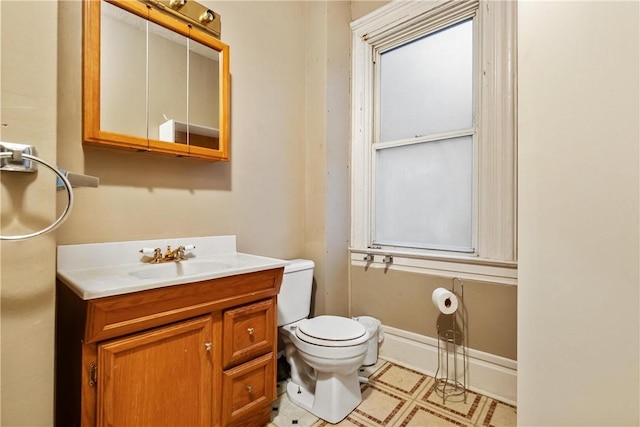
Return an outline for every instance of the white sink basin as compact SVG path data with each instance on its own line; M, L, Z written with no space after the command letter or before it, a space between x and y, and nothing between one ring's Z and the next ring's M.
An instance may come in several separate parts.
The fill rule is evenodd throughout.
M287 265L288 261L236 252L235 247L235 236L215 237L189 238L158 241L112 242L101 244L87 244L58 246L57 277L83 299L87 300L157 288L201 281L283 267ZM188 259L178 262L170 262L158 264L143 262L147 258L140 256L139 249L143 247L176 247L182 244L194 244L196 249L188 254Z
M172 262L160 264L150 264L140 269L128 272L129 275L142 279L165 279L186 276L211 273L231 268L232 264L216 261L199 261L190 261Z

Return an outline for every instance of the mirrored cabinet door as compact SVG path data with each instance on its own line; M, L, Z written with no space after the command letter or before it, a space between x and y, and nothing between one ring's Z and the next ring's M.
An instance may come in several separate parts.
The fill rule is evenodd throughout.
M146 91L147 79L146 66L148 21L144 19L108 3L102 1L101 6L100 48L100 128L115 133L141 138L140 144L147 146L147 106Z
M188 142L191 146L208 148L216 150L220 148L219 139L219 120L220 110L218 101L220 94L220 86L213 83L219 80L220 56L219 52L196 41L190 39L189 44L189 114L187 130Z
M169 133L163 124L169 120L180 122L186 122L188 118L188 87L189 83L188 72L188 49L189 39L185 36L174 32L150 21L148 37L148 133L150 147L183 155L188 154L188 148L185 141L175 138L173 133ZM164 144L159 144L154 141L164 141Z

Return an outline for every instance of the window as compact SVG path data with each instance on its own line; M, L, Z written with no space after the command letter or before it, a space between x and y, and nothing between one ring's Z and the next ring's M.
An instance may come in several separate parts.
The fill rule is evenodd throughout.
M515 26L515 2L471 1L393 2L352 23L353 36L352 217L351 250L353 263L362 260L362 254L393 255L394 267L422 268L449 275L515 283Z

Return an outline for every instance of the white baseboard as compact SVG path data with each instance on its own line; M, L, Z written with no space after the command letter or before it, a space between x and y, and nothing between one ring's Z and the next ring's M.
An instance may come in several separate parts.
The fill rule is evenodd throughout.
M496 399L512 405L516 405L517 377L517 362L513 360L471 349L468 349L467 354L468 365L467 374L467 389ZM431 376L435 376L438 365L438 343L436 339L383 325L384 338L379 348L379 356L384 359ZM459 356L460 364L462 359Z

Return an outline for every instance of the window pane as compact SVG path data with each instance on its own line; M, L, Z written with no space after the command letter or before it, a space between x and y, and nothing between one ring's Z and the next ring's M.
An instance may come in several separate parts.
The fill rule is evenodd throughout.
M473 143L472 136L463 137L376 150L375 205L375 225L374 244L411 247L468 251L472 250L473 160Z
M398 47L381 55L380 62L380 141L384 142L462 129L472 128L473 98L473 20L468 20Z

